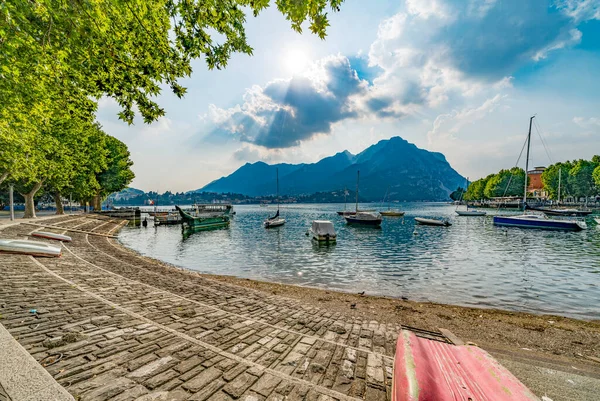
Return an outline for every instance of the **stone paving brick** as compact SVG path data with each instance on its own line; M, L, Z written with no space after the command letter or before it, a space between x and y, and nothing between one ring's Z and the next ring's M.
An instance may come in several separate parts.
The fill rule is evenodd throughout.
M223 391L235 399L241 397L244 392L257 381L257 377L245 372L238 376L232 381L228 383L223 387Z
M209 367L201 372L196 376L191 379L182 385L183 388L187 390L192 392L196 392L200 390L214 380L215 380L221 376L223 372L213 367Z

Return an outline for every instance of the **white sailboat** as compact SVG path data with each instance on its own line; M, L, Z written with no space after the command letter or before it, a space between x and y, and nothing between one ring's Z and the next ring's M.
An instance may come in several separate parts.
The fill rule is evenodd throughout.
M277 192L277 210L276 214L272 217L268 218L264 221L264 227L267 228L273 228L281 226L285 224L286 220L280 217L280 213L279 190L278 169L276 169Z

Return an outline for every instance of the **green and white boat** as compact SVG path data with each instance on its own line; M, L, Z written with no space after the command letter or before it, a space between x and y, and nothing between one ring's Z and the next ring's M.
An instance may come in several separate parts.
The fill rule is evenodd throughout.
M230 219L229 215L210 216L202 217L197 217L190 214L184 211L179 207L175 206L181 217L182 221L183 228L188 230L199 231L215 229L228 227L230 223Z

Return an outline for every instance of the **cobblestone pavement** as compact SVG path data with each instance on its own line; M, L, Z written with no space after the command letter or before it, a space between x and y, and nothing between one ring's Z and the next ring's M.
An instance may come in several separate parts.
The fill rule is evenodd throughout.
M347 317L279 296L266 296L262 293L212 280L191 272L140 257L106 236L70 232L74 242L63 245L63 257L50 259L11 255L0 257L0 312L3 326L72 394L82 400L243 400L247 401L304 400L389 400L395 342L401 327ZM103 234L114 233L121 225L120 221L84 216L64 216L42 222L57 225L52 231L61 232L68 228ZM0 229L0 238L20 238L43 228L23 224Z

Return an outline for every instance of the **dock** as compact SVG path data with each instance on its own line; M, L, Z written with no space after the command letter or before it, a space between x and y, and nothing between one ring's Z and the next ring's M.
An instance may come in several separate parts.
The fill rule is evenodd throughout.
M63 244L63 257L54 259L9 255L0 255L0 323L58 384L77 400L158 400L263 401L306 400L325 401L389 401L396 340L401 328L399 324L384 323L305 304L298 300L230 284L141 256L122 246L113 237L124 222L100 216L77 215L45 219L43 225L72 233L73 242ZM20 224L0 227L0 238L23 238L42 227ZM525 358L518 357L510 368L531 376L528 384L553 375L533 371ZM600 379L587 377L590 396L598 393ZM0 372L0 400L2 395L3 376Z

